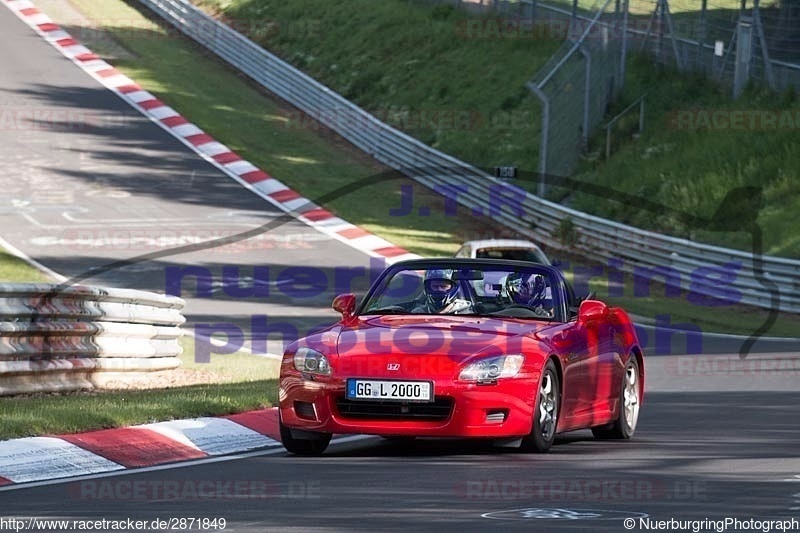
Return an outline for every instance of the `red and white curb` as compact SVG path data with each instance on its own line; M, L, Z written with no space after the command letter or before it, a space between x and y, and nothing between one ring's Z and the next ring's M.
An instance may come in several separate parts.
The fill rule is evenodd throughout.
M336 216L327 210L315 204L270 175L244 159L158 99L72 37L29 0L0 0L5 5L38 34L89 75L180 141L205 160L242 185L285 212L293 214L301 221L313 228L353 247L373 257L380 257L389 263L418 256Z
M24 438L0 442L0 491L4 486L41 481L77 477L180 462L280 446L276 407L221 417L207 417L172 421L67 435Z

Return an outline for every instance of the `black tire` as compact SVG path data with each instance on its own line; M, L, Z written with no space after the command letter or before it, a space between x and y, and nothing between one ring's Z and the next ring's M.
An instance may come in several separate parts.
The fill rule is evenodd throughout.
M620 389L619 413L616 420L610 424L592 428L592 432L595 438L605 440L626 440L631 438L635 431L638 420L639 411L642 395L638 363L635 356L631 356L625 368Z
M532 428L531 433L522 439L521 450L527 451L543 453L549 450L553 443L555 438L560 408L560 384L555 365L551 358L544 367L537 390Z
M328 433L311 432L305 430L297 431L307 438L300 438L294 435L291 429L283 424L279 410L279 426L281 441L285 449L289 452L296 455L310 456L321 455L327 448L330 442L332 435Z

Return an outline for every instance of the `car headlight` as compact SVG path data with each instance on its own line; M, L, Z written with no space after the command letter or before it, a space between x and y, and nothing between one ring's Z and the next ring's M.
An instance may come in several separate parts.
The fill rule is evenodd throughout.
M520 355L503 355L484 359L471 363L462 370L459 375L459 379L465 381L488 382L493 382L500 378L507 378L516 376L519 372L524 361L524 356Z
M294 367L301 372L314 374L327 375L331 375L331 367L329 362L325 355L317 351L307 347L298 348L293 357Z

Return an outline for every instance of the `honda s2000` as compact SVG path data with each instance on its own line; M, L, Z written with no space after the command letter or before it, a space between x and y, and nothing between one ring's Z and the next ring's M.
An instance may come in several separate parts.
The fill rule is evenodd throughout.
M631 319L623 310L593 299L577 299L560 271L550 266L520 261L452 258L403 261L388 267L377 279L359 304L353 294L337 295L332 306L343 316L337 324L288 345L281 364L279 419L281 438L287 450L296 454L320 454L328 447L332 434L368 434L392 437L492 438L507 444L517 442L522 449L543 452L550 448L557 433L589 428L597 438L628 439L635 431L644 389L644 359Z

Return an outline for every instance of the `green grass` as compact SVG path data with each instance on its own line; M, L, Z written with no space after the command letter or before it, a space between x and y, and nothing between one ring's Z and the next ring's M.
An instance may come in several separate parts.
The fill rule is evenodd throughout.
M711 218L729 191L737 187L754 186L762 190L763 203L756 222L763 234L764 254L800 258L800 145L797 141L800 122L793 128L765 130L697 128L714 112L730 113L745 112L788 113L783 116L800 117L800 104L792 94L776 95L752 88L736 100L728 99L727 92L702 80L655 67L649 61L639 59L631 64L622 106L647 91L645 133L636 141L627 141L609 161L587 162L574 178L650 200L677 211L707 219ZM749 251L753 250L752 235L744 231L709 231L704 225L690 226L675 218L654 215L651 211L609 201L599 201L596 196L578 193L564 196L574 208L634 225L698 241ZM677 124L678 116L690 117Z
M180 341L185 350L181 357L182 364L178 371L172 371L183 382L203 382L204 384L155 389L115 391L36 394L2 398L3 415L0 419L0 440L47 434L62 434L193 417L224 415L269 407L277 403L277 387L278 361L243 353L224 355L212 354L211 363L196 363L194 359L193 338L185 337Z
M55 282L43 273L30 265L21 259L7 252L0 248L0 282Z
M198 385L167 389L93 393L87 392L8 397L2 399L3 416L0 420L0 440L40 435L73 433L183 418L221 415L269 407L277 400L277 380L261 380L223 384Z
M449 6L431 6L404 0L348 0L344 2L309 0L294 2L239 0L226 1L206 0L201 3L212 10L224 6L224 16L239 22L240 29L249 29L252 37L278 55L378 116L431 146L480 166L511 165L529 169L536 168L541 107L525 85L561 44L560 40L547 37L514 39L494 38L486 23L497 23L497 16L469 17ZM263 29L274 21L274 30ZM471 20L478 21L475 27L468 25Z

